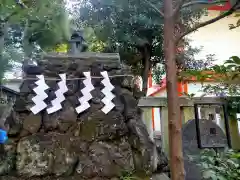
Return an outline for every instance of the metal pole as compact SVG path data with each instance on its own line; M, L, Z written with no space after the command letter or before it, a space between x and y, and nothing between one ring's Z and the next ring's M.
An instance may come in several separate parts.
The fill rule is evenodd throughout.
M168 112L169 144L170 158L171 180L184 180L185 178L183 159L182 146L182 133L181 126L182 126L180 118L180 110L178 93L177 88L177 78L176 55L176 45L174 37L174 32L175 22L173 12L174 11L173 6L173 0L164 0L164 49L166 64L166 70L167 90Z

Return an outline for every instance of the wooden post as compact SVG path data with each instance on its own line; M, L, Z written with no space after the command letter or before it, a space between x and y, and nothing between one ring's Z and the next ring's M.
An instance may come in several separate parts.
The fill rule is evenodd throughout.
M176 55L176 43L174 37L174 32L175 22L174 17L173 0L164 0L164 49L166 64L166 69L167 91L168 112L169 144L169 155L170 159L171 179L174 180L184 180L185 178L183 159L182 146L182 134L181 130L180 111L180 107L178 95L177 82L177 78Z

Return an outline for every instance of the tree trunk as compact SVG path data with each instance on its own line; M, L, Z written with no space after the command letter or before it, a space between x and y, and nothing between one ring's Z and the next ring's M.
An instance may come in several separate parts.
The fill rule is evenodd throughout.
M148 85L148 78L149 72L151 68L151 64L150 61L151 57L149 48L146 45L143 50L143 66L144 66L142 74L143 87L142 91L143 91L145 97L147 95Z
M4 50L5 40L8 28L8 23L1 23L0 26L0 61L1 61L3 57L2 56ZM5 71L2 71L6 69L2 68L2 70L1 68L2 72L0 72L0 84L2 81L2 79L4 76Z
M164 50L166 62L166 70L167 90L168 112L169 144L170 158L171 180L184 180L185 177L183 160L182 145L182 134L181 130L180 111L179 101L177 87L177 78L176 55L176 47L174 37L174 25L175 25L173 13L173 0L164 0Z
M27 61L31 60L31 58L33 50L33 45L30 43L28 38L27 37L27 31L29 27L29 25L28 20L26 20L24 29L23 34L23 40L22 40L24 55L24 60Z
M5 38L7 30L7 23L0 23L0 54L1 56L4 49Z

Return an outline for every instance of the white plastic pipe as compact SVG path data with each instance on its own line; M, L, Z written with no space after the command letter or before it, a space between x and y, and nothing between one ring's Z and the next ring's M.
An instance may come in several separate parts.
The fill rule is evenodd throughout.
M201 119L201 109L202 108L198 107L198 118Z
M237 120L238 128L238 132L240 135L240 113L235 114L237 115Z
M219 127L220 126L221 118L221 116L218 112L216 115L216 123Z

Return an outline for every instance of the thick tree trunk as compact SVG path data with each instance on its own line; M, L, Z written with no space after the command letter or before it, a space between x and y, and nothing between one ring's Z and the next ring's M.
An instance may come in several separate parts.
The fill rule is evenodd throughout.
M6 30L6 26L5 23L0 23L0 54L1 56L4 48L4 43Z
M183 160L182 145L181 120L180 122L180 110L178 94L177 87L177 78L176 55L176 47L174 37L174 25L175 25L173 13L173 0L164 0L164 50L166 62L166 70L167 90L168 108L169 142L170 158L171 180L184 180L185 177Z
M151 54L148 47L146 45L143 50L143 64L144 68L142 74L143 87L142 91L144 92L144 96L148 95L147 94L148 86L148 80L149 72L151 68L151 63L150 61L151 57L150 53Z
M29 61L31 58L33 50L33 44L30 43L28 38L27 37L27 31L29 27L29 25L28 20L26 20L24 29L23 34L23 40L22 40L24 55L24 59L27 61Z
M4 50L5 40L7 32L8 27L8 23L1 23L0 26L0 61L1 61L3 57L2 56ZM3 71L4 69L3 67L1 68L2 70L0 73L0 83L2 82L2 78L3 78L5 72Z

